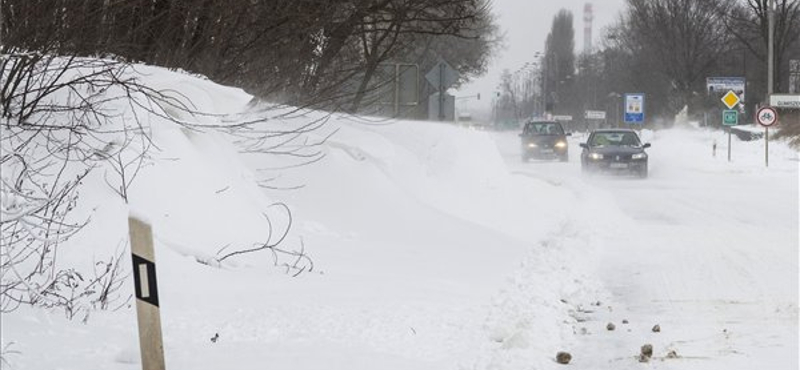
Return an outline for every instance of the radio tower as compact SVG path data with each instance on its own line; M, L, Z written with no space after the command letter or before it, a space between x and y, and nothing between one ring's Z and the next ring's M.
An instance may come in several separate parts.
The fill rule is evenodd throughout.
M593 7L591 3L586 3L584 9L584 53L588 55L592 53L592 38L593 18L594 20L593 11Z

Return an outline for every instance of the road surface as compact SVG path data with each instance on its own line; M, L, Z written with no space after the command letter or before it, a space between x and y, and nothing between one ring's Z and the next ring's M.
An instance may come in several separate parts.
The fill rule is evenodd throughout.
M796 154L778 153L775 168L768 170L759 167L756 145L750 142L736 163L730 164L711 155L712 134L680 129L644 134L645 139L654 145L650 151L650 179L614 176L585 176L581 174L578 143L586 137L570 137L571 160L568 164L544 161L521 163L517 136L513 133L496 134L495 138L510 169L520 177L555 184L569 189L579 201L570 215L595 252L591 257L596 279L607 291L610 299L578 310L577 338L572 345L573 363L580 368L607 369L638 368L635 357L644 343L654 345L654 357L660 368L677 369L798 369L798 185ZM676 351L677 359L665 358L670 351ZM606 330L607 323L615 323L614 332ZM657 334L651 330L656 324L662 329Z

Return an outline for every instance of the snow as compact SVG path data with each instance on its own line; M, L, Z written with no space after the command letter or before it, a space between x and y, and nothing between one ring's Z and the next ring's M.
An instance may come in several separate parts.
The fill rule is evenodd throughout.
M256 105L246 93L191 76L139 65L145 83L209 114L194 114L168 109L175 119L199 125L222 127L246 120L258 121L250 132L238 135L224 129L190 129L152 117L153 159L131 186L128 205L111 191L98 171L84 181L77 214L91 216L91 223L61 248L60 263L90 272L94 260L118 253L127 237L127 218L131 213L153 224L167 368L214 369L556 369L555 352L571 351L575 368L622 369L642 367L635 357L643 343L654 344L653 367L665 369L796 369L798 365L798 153L779 142L772 143L770 169L763 167L763 142L734 142L732 163L727 162L725 133L690 128L644 132L643 139L652 143L650 179L580 175L578 134L570 138L571 161L521 163L517 133L476 131L441 123L373 120ZM17 351L3 356L16 369L127 369L140 368L135 309L129 304L116 311L93 311L87 323L66 320L61 312L23 308L2 317L2 346ZM277 203L287 204L293 226L283 246L291 251L303 245L314 261L314 270L292 278L265 251L236 257L209 267L222 248L245 249L268 240L267 214L278 231L288 225L288 214ZM325 158L297 168L299 157L243 151L275 143L258 141L259 133L301 127L317 120L324 124L291 143L317 143ZM662 359L670 349L677 351L679 359ZM608 321L617 324L614 332L605 331ZM715 140L719 144L716 158L710 149ZM133 293L131 280L122 289ZM649 330L660 323L660 334Z
M574 365L590 368L632 368L638 365L633 359L642 344L652 343L659 358L674 349L681 358L662 363L665 368L797 368L797 252L798 204L797 153L782 145L771 145L772 167L764 169L762 143L735 142L734 161L729 164L724 156L712 157L710 147L725 134L712 131L676 129L654 132L650 140L651 177L646 181L612 177L583 178L574 176L580 163L573 161L568 167L540 162L536 177L546 174L586 198L608 200L607 204L587 205L585 212L601 211L593 222L597 227L586 228L592 243L600 245L600 256L594 274L612 296L581 325L592 335L585 335L576 347L583 356L575 356ZM617 324L617 331L607 332L604 328L609 321ZM664 329L658 334L649 331L657 323ZM503 142L509 146L515 139L508 137ZM519 166L523 172L533 172L526 166ZM630 325L619 325L623 320L629 320ZM511 151L509 161L518 155Z
M751 125L742 125L734 126L734 129L737 130L749 132L759 134L763 134L765 130L763 126L753 124Z

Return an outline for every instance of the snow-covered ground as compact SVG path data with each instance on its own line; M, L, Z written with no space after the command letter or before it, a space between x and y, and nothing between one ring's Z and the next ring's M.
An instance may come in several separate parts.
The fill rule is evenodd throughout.
M654 145L650 151L651 175L647 181L624 178L579 176L579 162L574 160L567 166L550 163L512 165L513 170L522 175L558 183L572 191L578 200L574 214L590 215L594 220L584 229L600 256L593 274L612 297L585 315L586 322L576 325L589 334L579 336L574 363L582 368L634 368L634 357L645 343L654 344L655 356L661 358L674 349L680 358L659 361L658 367L673 369L741 369L764 368L794 369L798 366L797 294L798 290L798 195L797 152L773 143L770 169L764 169L763 143L734 141L733 162L728 164L725 154L727 147L719 145L717 157L713 158L711 147L714 142L727 144L724 133L686 129L672 129L643 135ZM508 149L505 154L509 162L517 160L518 152ZM516 138L502 136L503 147L510 147ZM662 328L660 334L650 331L657 323ZM606 330L607 323L615 323L616 331Z
M303 125L323 116L316 112L286 114L250 104L247 94L195 78L142 67L152 87L176 89L211 113L243 113L247 119L270 117L244 136L221 130L189 130L156 118L153 122L154 157L131 188L129 207L116 197L99 172L85 182L78 213L92 215L92 223L61 249L60 262L89 270L94 259L112 255L125 238L128 212L143 215L154 227L167 367L173 369L556 369L555 353L565 349L573 354L572 367L584 369L622 369L649 366L666 369L796 369L798 365L798 154L779 142L772 145L771 167L764 170L761 142L735 142L733 163L726 162L723 134L686 128L645 133L652 145L650 179L580 175L577 136L571 139L572 161L520 163L517 133L489 133L429 122L379 122L334 114L321 129L301 135L326 155L321 161L295 168L299 157L241 151L271 146L254 138L261 132ZM23 308L2 317L2 346L13 351L3 356L13 369L139 369L135 308L128 306L120 310L93 312L87 324L65 320L62 313ZM293 278L272 265L272 254L263 252L233 258L218 268L202 264L224 247L246 248L267 238L266 213L278 226L287 223L276 202L286 203L292 214L292 229L283 246L291 250L303 246L314 260L314 270ZM653 344L656 360L642 366L635 357L644 343ZM237 116L203 117L203 124L226 124L244 118ZM713 141L720 142L716 159L710 154ZM613 333L604 329L609 321L617 325ZM672 349L679 358L662 359ZM658 323L661 333L650 331Z

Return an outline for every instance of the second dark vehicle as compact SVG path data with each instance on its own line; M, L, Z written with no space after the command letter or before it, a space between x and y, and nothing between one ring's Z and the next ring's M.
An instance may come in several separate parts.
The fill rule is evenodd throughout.
M566 137L572 134L566 133L560 123L555 121L533 121L525 124L523 131L520 135L522 148L521 149L523 162L527 162L530 158L545 159L558 159L564 162L568 161L568 145Z
M632 173L644 178L648 177L648 156L644 149L651 147L649 143L642 144L636 131L625 129L603 129L594 131L590 135L587 142L579 144L583 149L581 156L581 165L583 172L602 171Z

